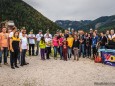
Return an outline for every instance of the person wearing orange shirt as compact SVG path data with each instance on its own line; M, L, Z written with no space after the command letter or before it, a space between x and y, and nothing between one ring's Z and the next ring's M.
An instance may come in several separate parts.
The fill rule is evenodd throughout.
M7 29L4 27L3 29L2 27L2 32L0 34L1 46L1 50L4 55L4 64L7 65L8 65L7 61L7 57L8 47L8 33L6 33ZM2 63L2 60L1 61Z

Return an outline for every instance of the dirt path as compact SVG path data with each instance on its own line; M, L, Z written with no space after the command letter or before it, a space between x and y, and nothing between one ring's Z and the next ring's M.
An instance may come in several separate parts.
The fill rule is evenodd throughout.
M88 59L84 58L84 59L82 58L81 57L79 62L71 60L66 62L67 61L58 60L54 60L53 58L50 60L42 61L41 62L40 57L30 57L26 58L26 59L30 64L26 66L22 67L21 67L18 69L13 70L9 67L2 65L4 66L0 68L0 86L94 86L94 82L102 82L106 83L107 82L111 83L113 82L115 83L115 71L115 67L113 67L101 64L96 64L92 61ZM100 85L97 85L97 86L101 86ZM115 86L115 84L114 84L113 86ZM105 85L101 85L102 86L104 86ZM106 85L109 86L111 85Z

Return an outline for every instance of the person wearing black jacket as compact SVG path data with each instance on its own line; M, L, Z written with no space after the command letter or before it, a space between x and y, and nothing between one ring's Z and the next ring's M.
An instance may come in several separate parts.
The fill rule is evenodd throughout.
M85 38L84 33L80 35L79 38L80 45L79 46L79 55L81 58L81 54L83 54L83 58L85 58Z
M105 49L105 46L107 42L107 38L105 37L103 32L101 32L100 35L101 35L100 40L100 47L101 49Z
M86 55L89 57L87 58L91 57L91 49L92 39L90 34L90 32L86 38Z
M79 52L79 43L78 36L75 35L74 37L73 48L74 55L74 59L75 61L77 56L77 61L80 59L78 58Z

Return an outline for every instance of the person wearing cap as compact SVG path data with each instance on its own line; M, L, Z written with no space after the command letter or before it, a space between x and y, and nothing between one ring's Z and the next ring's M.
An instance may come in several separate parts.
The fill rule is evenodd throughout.
M30 55L34 56L35 54L34 55L35 51L34 53L35 49L34 51L35 47L35 35L33 34L33 30L31 30L29 36L28 34L29 42L29 56L32 56ZM31 50L32 48L32 52L31 54Z
M36 36L36 44L37 46L36 55L40 54L39 53L39 43L41 39L42 36L43 38L42 30L39 30L38 34Z
M51 39L52 37L52 36L49 32L49 28L46 32L46 34L44 34L45 39L48 34Z
M69 36L67 39L68 45L68 57L70 60L72 53L72 49L74 38L72 37L72 33L70 31Z

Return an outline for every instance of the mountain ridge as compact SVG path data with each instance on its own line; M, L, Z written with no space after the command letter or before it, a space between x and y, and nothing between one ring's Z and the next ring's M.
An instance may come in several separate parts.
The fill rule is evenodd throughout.
M53 33L56 32L54 31L58 29L62 29L62 28L58 26L53 22L44 16L39 12L31 6L22 0L0 0L0 11L1 9L0 14L0 22L7 20L12 20L14 21L16 25L19 29L24 26L25 28L26 26L28 33L32 28L36 34L40 29L44 31L42 32L46 32L47 29L51 30L49 31Z
M91 28L101 30L99 31L103 31L109 29L114 29L115 27L115 15L111 15L113 16L103 16L98 18L94 20L83 20L79 21L65 20L57 20L55 23L61 27L65 29L69 28L73 28L73 29L77 30L81 29L87 31Z

